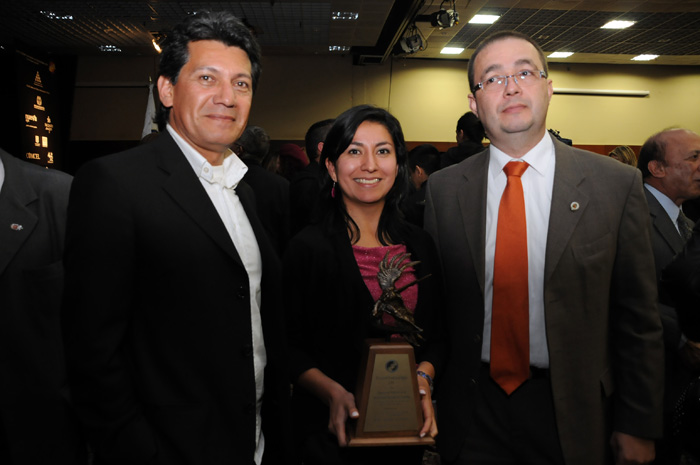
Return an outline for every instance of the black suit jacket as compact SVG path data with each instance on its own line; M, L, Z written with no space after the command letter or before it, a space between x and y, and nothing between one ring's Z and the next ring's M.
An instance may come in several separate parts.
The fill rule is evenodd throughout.
M651 230L652 246L654 254L657 279L661 279L661 273L664 267L668 265L676 254L680 252L685 243L675 225L676 218L671 219L663 207L650 191L645 187L644 192L647 200L652 226ZM688 227L693 228L693 223L688 219ZM661 301L665 300L661 295Z
M40 167L20 160L0 150L5 176L0 197L0 380L0 462L15 465L44 463L75 464L78 456L76 428L69 409L65 387L65 370L59 319L64 277L62 260L66 214L71 177L65 173Z
M69 376L78 412L90 437L98 463L129 464L149 463L172 464L252 463L255 446L255 398L248 277L229 234L194 171L170 135L165 133L152 143L86 164L77 174L71 192L67 227L65 320ZM262 425L266 440L266 463L274 463L274 453L284 454L280 441L285 401L288 394L283 357L283 325L278 302L279 262L255 213L250 188L241 182L236 190L254 230L262 258L262 323L267 353Z
M290 194L291 226L292 235L298 233L315 219L317 205L319 201L324 174L327 172L325 166L321 166L317 161L311 161L308 165L297 172L291 179L289 189Z
M674 296L680 327L684 334L693 341L700 342L700 221L695 224L692 236L683 249L663 271L661 285L669 294Z
M683 364L678 355L682 331L680 327L674 296L663 286L659 286L659 310L663 327L665 350L665 385L664 408L669 414L674 411L677 399L690 380L692 374ZM649 208L651 223L651 237L656 271L657 283L660 283L663 270L683 248L685 242L675 227L675 219L671 219L663 207L650 191L645 188L644 190ZM689 227L693 227L691 221L687 219ZM667 424L668 429L673 425Z
M651 234L657 282L661 279L662 270L672 261L673 257L681 251L685 243L675 226L675 219L672 220L659 202L649 190L645 188L644 190L649 208L651 223ZM681 334L676 313L673 307L673 299L662 286L659 291L660 312L664 329L664 340L667 348L675 350L680 342Z
M450 148L440 156L440 169L459 163L473 155L485 150L485 148L482 143L475 142L466 138L456 146Z
M281 258L290 238L290 214L289 181L283 177L267 170L254 161L243 160L249 168L243 179L252 189L255 195L256 211L272 243Z

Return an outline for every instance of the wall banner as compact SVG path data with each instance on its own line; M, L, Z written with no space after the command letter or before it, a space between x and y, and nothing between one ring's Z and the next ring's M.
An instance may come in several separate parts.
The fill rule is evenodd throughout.
M47 167L54 167L58 162L60 156L58 144L59 140L58 127L58 97L54 95L55 83L55 65L47 60L43 60L22 51L16 50L17 75L18 83L18 99L21 122L20 136L21 158L39 165Z

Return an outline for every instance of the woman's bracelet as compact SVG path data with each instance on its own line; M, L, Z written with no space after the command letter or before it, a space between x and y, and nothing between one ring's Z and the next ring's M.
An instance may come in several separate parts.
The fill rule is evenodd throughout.
M433 385L433 380L431 376L430 376L426 373L420 370L419 370L415 373L419 376L422 377L427 380L431 389L432 389Z

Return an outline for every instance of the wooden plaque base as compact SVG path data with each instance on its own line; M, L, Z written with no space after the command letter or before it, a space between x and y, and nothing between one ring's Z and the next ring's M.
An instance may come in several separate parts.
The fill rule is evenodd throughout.
M350 432L349 447L424 445L434 445L434 439L430 437L420 438L418 434L423 424L423 418L415 370L415 358L413 348L410 344L399 342L387 342L380 340L367 340L355 395L359 413L359 417Z

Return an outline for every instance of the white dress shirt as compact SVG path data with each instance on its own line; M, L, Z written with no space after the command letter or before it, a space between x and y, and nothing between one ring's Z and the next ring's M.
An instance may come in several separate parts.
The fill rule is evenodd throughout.
M491 323L493 294L493 278L498 216L498 212L502 195L507 183L507 177L502 169L509 161L524 161L530 165L521 178L525 203L527 238L530 347L530 365L548 369L549 363L544 310L544 280L545 256L555 168L555 156L554 145L549 134L545 133L543 139L530 151L520 159L512 158L491 144L487 183L487 202L485 244L485 285L484 306L485 314L482 353L482 361L490 362Z
M2 189L2 185L3 187L5 177L5 173L4 166L1 159L0 160L0 192Z
M217 211L228 232L248 274L252 330L253 355L256 392L256 440L255 463L261 465L264 448L264 439L261 428L261 411L264 381L264 369L267 362L260 315L261 293L262 261L256 237L235 189L247 170L246 166L232 151L227 154L222 165L214 167L198 152L179 136L169 124L168 130L196 173Z

